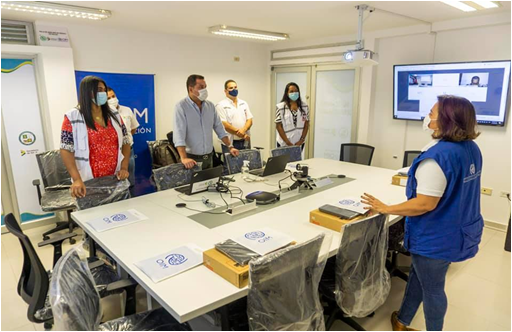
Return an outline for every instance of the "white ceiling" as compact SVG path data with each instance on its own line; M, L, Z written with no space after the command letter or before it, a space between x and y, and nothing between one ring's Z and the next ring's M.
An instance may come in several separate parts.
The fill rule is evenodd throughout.
M207 32L208 27L221 24L240 27L286 33L294 40L325 37L357 33L357 10L353 7L364 2L346 1L294 1L290 2L278 1L261 2L253 1L242 1L224 2L218 1L196 2L126 1L67 1L58 3L112 10L112 17L102 21L96 21L62 18L40 14L33 14L2 10L2 19L33 21L39 20L117 28L175 34L216 37ZM377 10L380 9L430 22L434 22L504 12L511 13L510 1L502 1L499 8L478 11L466 13L437 1L370 1L365 3L378 9L364 22L364 31L370 31L414 25L419 21Z

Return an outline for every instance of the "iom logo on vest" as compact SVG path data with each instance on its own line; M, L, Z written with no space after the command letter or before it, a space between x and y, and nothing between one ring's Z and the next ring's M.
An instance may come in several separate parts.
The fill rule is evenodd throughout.
M157 264L159 264L162 269L166 269L170 267L171 266L175 266L180 265L184 263L188 260L188 258L181 254L171 254L167 256L166 255L165 259L160 259L156 260Z
M471 164L469 168L469 171L470 175L464 178L464 183L466 183L473 180L477 179L480 175L481 174L481 170L477 171L476 168L475 164Z
M264 232L260 231L254 231L244 234L245 238L256 241L260 243L264 243L272 239L272 237L270 236L266 236Z

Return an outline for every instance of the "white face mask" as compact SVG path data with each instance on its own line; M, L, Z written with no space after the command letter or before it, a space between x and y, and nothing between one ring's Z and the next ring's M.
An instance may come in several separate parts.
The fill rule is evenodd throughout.
M119 104L119 102L117 98L112 98L108 100L108 103L111 108L117 108Z
M429 128L429 124L433 121L438 120L436 119L431 119L429 115L428 115L424 118L423 123L423 130L428 131L434 131L433 129Z
M207 88L203 88L205 89L199 90L199 94L198 98L199 100L204 101L207 99L208 95L208 93Z

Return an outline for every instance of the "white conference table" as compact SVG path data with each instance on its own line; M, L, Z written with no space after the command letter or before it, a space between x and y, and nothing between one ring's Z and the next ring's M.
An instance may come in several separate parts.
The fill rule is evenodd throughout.
M309 223L309 212L324 204L333 203L342 198L353 196L359 196L365 192L370 193L388 204L395 204L406 200L404 188L391 184L391 178L397 171L387 169L316 158L300 162L309 165L309 175L316 178L332 174L342 174L355 180L294 201L287 202L268 210L210 229L187 217L197 213L183 208L177 208L175 204L186 201L188 207L200 210L209 210L202 202L194 201L204 196L219 206L225 205L218 193L206 192L190 196L181 195L173 189L155 193L86 210L73 212L72 217L99 245L163 307L177 320L183 323L246 296L248 292L247 287L239 289L202 265L160 282L155 283L133 264L168 251L176 247L192 242L205 250L213 248L216 243L261 227L267 226L288 234L299 243L310 239L323 232L332 235L332 240L329 257L336 254L340 241L340 233ZM96 232L87 222L94 219L135 208L150 219L102 232ZM268 185L261 182L245 182L238 173L232 185L242 188L244 194L259 190L272 191L278 190L277 181L285 177L284 172L266 178ZM392 223L400 218L396 216L390 216L389 222ZM224 198L231 204L230 196L225 193ZM283 182L283 187L288 186Z

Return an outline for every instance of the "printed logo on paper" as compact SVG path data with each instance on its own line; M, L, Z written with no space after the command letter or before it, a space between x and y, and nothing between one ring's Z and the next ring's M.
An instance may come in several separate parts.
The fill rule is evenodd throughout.
M122 221L127 219L127 216L124 214L116 214L111 217L112 221L117 222Z
M345 199L343 201L342 199L339 203L342 205L351 205L357 202L353 201L355 200Z
M265 235L265 233L260 231L253 231L255 232L250 232L245 234L245 238L249 239L250 240L255 240L263 238Z
M24 145L28 146L34 144L36 140L36 135L29 131L23 131L19 136L19 141Z
M184 256L185 255L179 254L170 254L165 258L170 265L180 265L184 263L189 259Z

